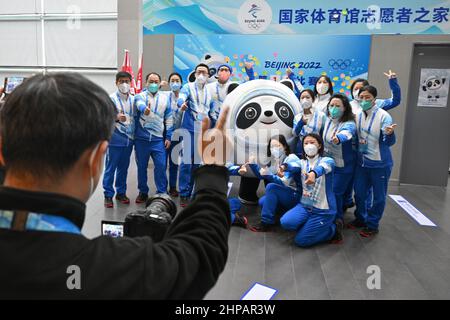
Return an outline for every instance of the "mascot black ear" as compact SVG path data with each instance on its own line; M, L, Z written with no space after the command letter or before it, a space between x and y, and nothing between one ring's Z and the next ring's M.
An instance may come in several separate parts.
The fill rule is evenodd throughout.
M237 83L232 83L230 84L229 85L227 90L227 94L231 93L234 89L235 89L240 85Z
M188 82L195 82L196 80L195 71L193 71L189 74L188 78Z
M442 84L444 84L446 80L446 78L442 78Z
M294 91L294 86L291 80L289 79L283 79L285 80L281 80L280 83L286 86L293 91Z

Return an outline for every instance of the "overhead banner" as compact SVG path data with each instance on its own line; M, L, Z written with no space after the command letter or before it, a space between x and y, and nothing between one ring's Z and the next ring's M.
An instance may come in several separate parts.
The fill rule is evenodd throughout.
M450 69L438 69L422 68L421 73L419 93L418 100L418 106L429 107L447 107L448 99L449 88L450 74Z
M260 36L238 35L212 35L208 36L176 35L174 47L174 69L182 75L184 80L188 81L190 74L198 63L204 63L214 70L223 62L229 63L233 68L231 80L241 82L247 80L245 62L253 62L254 78L259 79L265 79L280 80L286 76L287 69L291 69L298 81L305 87L313 87L319 75L328 75L333 82L334 91L349 94L350 90L351 80L358 77L367 78L370 49L370 36L308 36L302 35L280 36L275 37L267 35Z
M198 35L211 34L364 34L450 34L450 28L449 17L450 5L449 1L437 0L376 0L366 0L356 1L352 0L338 1L332 0L310 1L282 0L193 0L167 1L143 0L143 24L144 34L194 34Z

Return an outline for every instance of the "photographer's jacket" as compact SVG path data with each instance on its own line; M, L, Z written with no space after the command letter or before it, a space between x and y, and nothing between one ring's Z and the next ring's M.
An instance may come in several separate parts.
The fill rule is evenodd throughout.
M85 204L75 199L55 194L32 192L15 189L0 187L0 299L18 298L59 299L97 298L112 299L201 299L215 283L227 260L228 246L227 241L230 224L229 208L226 196L228 175L225 167L205 166L200 168L194 173L196 189L193 202L180 212L168 230L165 240L155 244L150 237L130 238L112 238L104 236L89 240L79 233L84 221L85 211ZM29 212L25 231L14 231L7 224L11 211L24 211ZM50 226L66 224L65 232L52 230ZM45 223L38 218L44 215L48 218Z

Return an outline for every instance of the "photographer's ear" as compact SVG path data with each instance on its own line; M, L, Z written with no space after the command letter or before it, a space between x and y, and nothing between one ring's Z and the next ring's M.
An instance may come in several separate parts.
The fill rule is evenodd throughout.
M2 152L2 140L0 136L0 166L5 166L5 162L4 159Z
M102 141L91 151L90 155L89 164L91 176L96 180L98 180L98 179L102 173L104 161L104 156L108 147L108 142L106 141Z

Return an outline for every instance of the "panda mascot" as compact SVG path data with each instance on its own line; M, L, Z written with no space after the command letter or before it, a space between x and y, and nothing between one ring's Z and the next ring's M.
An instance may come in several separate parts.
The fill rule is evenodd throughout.
M427 98L432 101L435 102L439 100L439 98L445 97L445 96L447 92L446 88L444 86L446 79L445 77L431 76L424 81L422 85L422 90L427 93L426 94Z
M269 139L276 134L284 135L292 149L297 142L293 132L293 121L295 116L300 113L301 105L293 90L292 80L286 79L280 82L258 79L239 84L231 83L228 89L228 94L223 104L230 107L227 122L227 128L234 138L234 149L235 165L242 165L251 159L261 165L268 164L267 152ZM242 203L252 205L258 204L257 190L260 182L249 170L246 176L241 177L239 192L239 197Z

